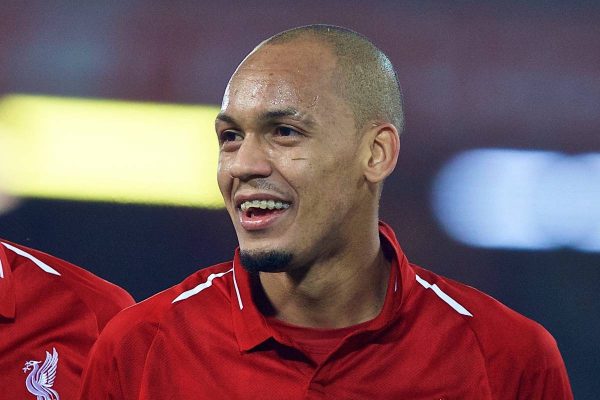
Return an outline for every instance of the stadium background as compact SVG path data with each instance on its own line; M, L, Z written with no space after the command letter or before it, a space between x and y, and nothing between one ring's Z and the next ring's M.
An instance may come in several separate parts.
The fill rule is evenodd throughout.
M261 40L281 30L304 24L322 22L345 26L365 34L389 55L396 66L404 90L407 121L398 168L385 186L381 214L395 229L411 261L485 291L511 307L543 324L556 337L568 368L576 399L596 399L600 390L600 294L600 247L581 249L566 239L547 246L477 246L460 240L436 217L433 190L441 170L459 153L480 148L552 152L571 155L600 153L600 6L594 1L349 1L138 1L77 2L9 1L0 2L0 137L15 134L3 128L2 99L14 94L121 100L129 102L218 105L228 78L246 53ZM126 288L139 300L170 286L201 267L230 258L237 241L227 215L223 209L112 201L14 193L0 181L0 237L50 252L82 266ZM576 206L600 238L599 183L600 171L568 175L570 184L580 179L583 201ZM4 145L0 157L23 169L35 162L25 148L16 151ZM563 197L571 186L558 182L554 191L540 194L550 200ZM560 225L553 232L570 229L550 213L540 218ZM166 156L176 165L177 153ZM107 167L111 162L110 150L105 157ZM547 171L551 176L554 164L548 163ZM574 206L567 201L559 204L564 208ZM516 191L515 199L527 195Z

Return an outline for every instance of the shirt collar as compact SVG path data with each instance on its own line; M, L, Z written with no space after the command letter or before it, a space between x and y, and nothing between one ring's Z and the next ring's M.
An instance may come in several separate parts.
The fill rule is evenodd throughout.
M2 271L0 279L0 317L8 319L15 319L16 301L16 297L14 285L14 281L12 275L12 268L11 263L15 257L8 252L4 246L0 243L0 267Z
M239 249L236 249L233 262L233 276L234 284L232 290L232 299L237 297L238 301L231 301L234 328L238 342L241 351L248 351L269 339L273 336L273 332L269 327L264 317L253 302L251 286L251 279L250 275L242 266L239 254Z
M277 333L272 330L252 300L251 283L251 277L243 267L239 257L239 249L236 249L233 264L233 274L234 284L232 288L232 299L237 298L238 301L231 301L234 327L238 342L241 351L249 351L271 338L279 339ZM379 230L382 246L390 250L392 259L392 271L384 305L381 312L364 331L378 332L386 327L398 317L399 311L415 284L415 274L401 248L391 227L380 221Z

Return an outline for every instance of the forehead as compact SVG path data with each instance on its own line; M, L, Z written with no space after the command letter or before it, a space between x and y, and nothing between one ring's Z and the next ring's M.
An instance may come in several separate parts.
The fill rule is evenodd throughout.
M227 87L223 101L222 110L239 110L274 107L282 107L291 106L303 109L315 106L318 102L325 102L337 97L334 92L333 77L336 65L335 58L331 49L321 43L301 41L293 41L282 44L262 46L246 58L238 68L232 77Z

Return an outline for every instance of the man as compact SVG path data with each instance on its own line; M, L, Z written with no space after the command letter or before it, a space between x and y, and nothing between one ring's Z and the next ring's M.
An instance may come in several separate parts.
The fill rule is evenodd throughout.
M87 361L88 352L109 319L122 309L134 303L132 297L122 289L74 265L44 253L0 239L0 387L2 400L55 400L76 398L80 390L81 372Z
M232 261L201 270L178 285L120 314L113 320L96 345L86 376L82 399L530 399L571 399L565 367L553 339L543 328L475 290L408 263L390 227L378 221L378 204L384 179L394 170L399 152L399 132L403 126L400 89L391 63L382 52L360 35L338 27L315 25L287 31L261 43L238 67L227 86L216 125L220 146L218 182L240 243Z

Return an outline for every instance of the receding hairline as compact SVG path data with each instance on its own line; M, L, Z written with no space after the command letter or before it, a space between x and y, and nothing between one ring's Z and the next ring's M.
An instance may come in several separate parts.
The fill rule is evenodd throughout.
M293 28L280 32L266 39L259 45L271 43L281 43L292 40L307 35L313 34L315 37L324 38L328 35L346 35L359 38L370 43L372 42L365 36L353 30L339 26L324 24L312 24L310 25L306 25Z
M294 28L277 34L260 43L248 57L258 52L264 47L288 44L295 41L314 41L324 45L331 49L336 61L338 71L334 87L340 88L341 96L347 100L354 113L358 128L369 122L376 123L389 122L396 126L398 133L402 131L404 124L404 119L402 107L402 93L394 67L385 53L369 40L366 36L346 28L332 25L315 24Z

